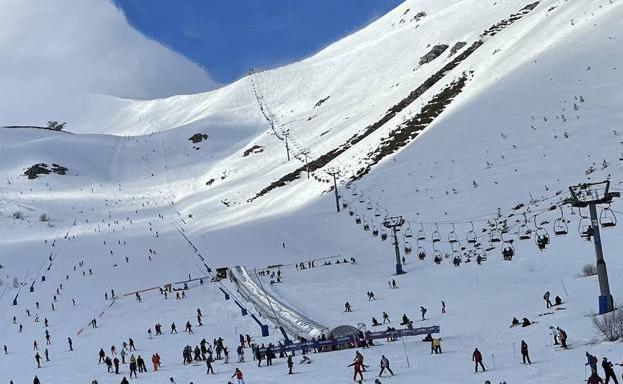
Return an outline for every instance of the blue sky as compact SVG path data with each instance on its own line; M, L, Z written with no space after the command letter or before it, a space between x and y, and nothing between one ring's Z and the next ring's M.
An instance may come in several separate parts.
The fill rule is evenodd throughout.
M131 25L145 35L180 53L205 68L213 79L220 83L228 83L244 75L249 67L264 69L288 63L307 57L333 42L366 25L400 4L404 0L113 0L125 13Z

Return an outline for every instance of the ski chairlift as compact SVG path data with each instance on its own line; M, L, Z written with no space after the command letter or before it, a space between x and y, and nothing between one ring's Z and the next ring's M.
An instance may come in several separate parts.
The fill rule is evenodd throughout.
M364 231L368 231L370 230L370 226L366 219L365 218L364 216L363 223L363 227Z
M588 241L592 239L593 234L593 230L591 222L589 217L583 215L581 210L579 207L578 209L580 216L580 220L578 224L578 231L581 237Z
M352 191L352 196L358 196L358 193L355 186L354 188L353 186Z
M374 211L374 216L376 217L380 217L381 215L381 211L379 207L379 205L377 202L376 207Z
M478 247L475 251L477 265L481 265L481 263L487 260L487 254L483 249L479 248Z
M438 226L439 225L435 224L436 229L433 232L431 236L432 238L432 242L435 243L440 242L441 240L441 236L439 232Z
M534 221L536 229L535 235L536 239L535 239L537 246L541 251L546 249L546 247L550 242L549 234L548 233L546 229L536 223L536 217L535 215L534 220Z
M351 210L349 210L349 214L350 216L354 216L354 212L351 208Z
M433 260L435 264L440 265L443 260L443 259L442 255L440 251L436 249L435 245L436 245L434 241L433 243Z
M371 200L369 197L368 202L366 208L367 210L371 210L373 209L373 205Z
M475 244L477 242L477 238L473 222L471 222L471 230L467 232L466 239L467 243L471 244Z
M613 211L611 209L609 204L608 207L602 209L599 220L601 225L602 229L607 229L615 227L617 223L617 219Z
M419 240L416 241L417 247L417 252L416 252L419 259L420 260L424 260L426 257L426 252L424 248L419 244Z
M452 252L451 256L453 265L456 267L460 266L463 260L461 253L459 250L454 248L454 244L456 243L451 243ZM459 248L460 250L460 245Z
M514 240L513 239L507 240L503 239L502 255L504 260L508 261L512 261L512 259L515 254L515 250L513 244Z
M426 238L426 236L423 225L424 224L420 223L420 230L418 231L418 235L417 240L425 240Z
M342 198L342 208L345 209L348 207L348 203L344 200Z
M413 236L413 234L410 226L410 222L407 222L407 227L404 234L405 238L412 238Z
M568 226L564 217L564 214L562 206L559 206L560 210L561 216L555 220L554 225L554 234L558 236L564 235L568 234Z
M501 234L499 230L495 229L494 229L490 231L489 236L489 242L492 243L497 243L501 242Z
M379 232L378 228L374 227L372 231L372 235L375 237L378 237L379 236Z
M359 197L359 203L364 203L365 201L364 195L362 191Z
M380 237L382 241L386 241L388 237L388 235L387 231L383 228L381 229L381 233Z
M524 219L524 223L519 228L517 233L520 240L528 240L531 238L532 230L528 227L528 223L527 218L525 212L523 215Z
M356 225L357 224L361 224L362 222L361 216L360 218L358 215L355 218Z
M452 222L451 227L452 225L452 230L449 232L448 237L448 242L451 244L457 243L459 241L456 233L454 224Z
M404 251L406 255L407 255L411 254L412 250L412 246L410 242L408 241L406 241L404 247Z

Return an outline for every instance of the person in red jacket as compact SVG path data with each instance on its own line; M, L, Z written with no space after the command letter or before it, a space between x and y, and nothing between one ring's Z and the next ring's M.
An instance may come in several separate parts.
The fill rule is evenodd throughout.
M152 360L153 369L154 371L158 371L158 369L160 362L160 357L157 353L153 355L151 360Z
M359 359L355 359L355 361L347 366L353 366L354 370L353 380L356 381L356 378L359 373L359 375L362 382L364 379L362 373L362 364L360 360Z
M232 376L232 378L236 378L238 384L245 384L242 371L238 368L236 368L234 373Z
M475 372L478 372L478 365L480 365L482 369L483 372L486 371L482 361L483 360L481 352L477 349L479 348L475 348L474 353L473 351L472 361L475 362Z

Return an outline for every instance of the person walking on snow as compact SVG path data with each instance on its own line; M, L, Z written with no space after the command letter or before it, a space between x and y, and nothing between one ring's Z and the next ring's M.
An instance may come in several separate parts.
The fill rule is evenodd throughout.
M587 363L585 363L585 366L590 366L591 370L591 372L597 372L597 364L598 360L596 356L591 354L587 351L586 351L585 355L587 359Z
M523 364L526 364L526 360L528 364L531 365L531 361L529 355L528 347L527 343L523 340L522 339L521 344L520 350L522 356Z
M293 362L292 355L289 355L287 358L288 374L293 374L293 367L294 363Z
M546 308L548 308L552 307L552 304L550 300L550 292L548 291L546 291L543 297L546 303Z
M380 368L381 368L380 372L378 376L381 377L384 371L386 370L393 376L394 374L389 365L389 361L383 354L380 361Z
M480 365L484 373L486 370L483 364L483 358L481 352L476 347L473 353L472 360L475 364L475 372L478 372L478 366Z
M618 384L618 380L615 373L613 368L613 364L604 357L602 361L602 367L604 371L605 375L605 384L608 384L611 378L615 382L613 383Z

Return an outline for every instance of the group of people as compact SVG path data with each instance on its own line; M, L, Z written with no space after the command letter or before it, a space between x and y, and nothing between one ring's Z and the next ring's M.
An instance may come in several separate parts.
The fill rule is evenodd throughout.
M601 366L603 370L605 377L605 382L601 377L598 372L598 360L597 356L593 355L587 351L586 352L587 361L585 365L591 367L591 373L587 381L588 384L607 384L612 380L614 384L618 384L618 380L615 373L614 368L614 364L605 357L602 358ZM618 365L623 366L623 360L620 364L615 364Z

